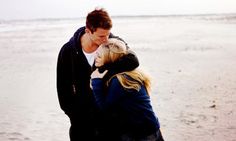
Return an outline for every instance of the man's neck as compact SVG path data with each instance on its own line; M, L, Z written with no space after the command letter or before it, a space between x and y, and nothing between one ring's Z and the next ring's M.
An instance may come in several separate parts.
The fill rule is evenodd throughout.
M81 45L83 50L87 53L91 53L97 50L98 46L92 42L87 33L85 33L81 38Z

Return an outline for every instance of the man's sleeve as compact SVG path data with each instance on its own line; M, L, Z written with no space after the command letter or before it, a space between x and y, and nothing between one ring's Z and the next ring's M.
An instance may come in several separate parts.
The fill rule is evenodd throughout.
M124 42L126 45L128 52L128 54L122 57L115 62L111 64L104 65L103 67L99 68L99 72L102 72L107 69L112 71L118 73L126 71L130 71L133 70L139 66L139 61L134 51L132 51L128 45L124 40L117 36L115 36L112 34L111 33L110 38L116 38Z
M64 48L62 48L58 56L57 67L57 75L56 73L57 81L57 90L59 103L62 110L69 116L71 112L70 113L72 105L71 104L71 96L70 98L72 87L68 75L69 75L68 68L69 68L68 63L68 57L65 53L65 52Z

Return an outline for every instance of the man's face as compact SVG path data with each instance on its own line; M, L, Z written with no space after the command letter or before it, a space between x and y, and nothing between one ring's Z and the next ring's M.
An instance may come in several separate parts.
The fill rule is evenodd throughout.
M96 31L92 33L93 32L89 31L90 38L94 45L95 44L98 46L105 42L107 42L108 38L110 34L110 30L103 29L101 28L97 28L97 29Z

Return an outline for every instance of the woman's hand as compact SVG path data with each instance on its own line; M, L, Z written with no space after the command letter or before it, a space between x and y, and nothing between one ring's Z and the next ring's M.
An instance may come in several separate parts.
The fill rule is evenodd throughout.
M103 78L104 76L107 72L107 71L106 69L103 73L99 73L98 68L94 71L93 72L91 75L91 79L96 78Z

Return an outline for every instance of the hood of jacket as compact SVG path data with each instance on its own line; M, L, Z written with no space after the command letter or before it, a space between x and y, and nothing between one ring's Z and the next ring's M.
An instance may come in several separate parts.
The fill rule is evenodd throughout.
M85 26L84 26L80 28L79 28L70 39L69 42L73 47L77 52L80 47L81 49L81 44L80 40L81 36L85 33Z

